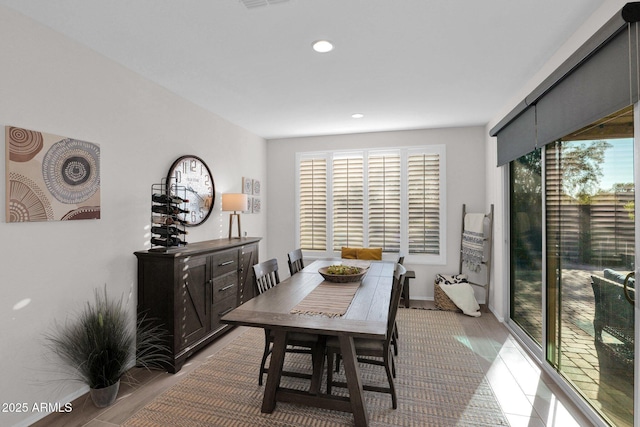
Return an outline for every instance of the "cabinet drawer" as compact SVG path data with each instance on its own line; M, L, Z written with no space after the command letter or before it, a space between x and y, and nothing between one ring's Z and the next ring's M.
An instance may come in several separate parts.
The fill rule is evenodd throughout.
M215 254L212 257L213 276L218 277L232 271L238 271L240 268L238 264L238 250L229 250L231 251L226 251Z
M215 304L219 301L229 298L236 298L238 291L238 275L235 271L220 277L218 277L213 280L213 288L212 303Z
M214 331L221 329L221 328L229 325L220 321L221 317L222 317L236 307L236 300L235 296L218 301L212 306L211 319L211 330Z

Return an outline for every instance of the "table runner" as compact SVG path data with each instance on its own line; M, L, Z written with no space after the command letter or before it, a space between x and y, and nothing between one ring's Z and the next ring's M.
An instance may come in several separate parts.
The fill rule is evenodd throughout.
M314 315L318 314L333 317L341 316L345 314L361 282L341 283L335 283L327 281L323 281L290 311L294 314L310 314Z

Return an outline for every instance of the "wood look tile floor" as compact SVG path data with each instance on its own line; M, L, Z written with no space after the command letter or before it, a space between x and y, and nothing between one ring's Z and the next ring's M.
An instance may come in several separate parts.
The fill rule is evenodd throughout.
M504 326L490 313L484 313L478 318L459 315L464 326L469 346L474 350L498 401L511 427L581 427L593 425L575 406L570 400L537 365ZM58 413L50 415L31 425L37 427L109 427L118 426L162 392L178 382L202 363L208 360L243 332L246 328L236 328L190 358L180 372L174 375L157 371L131 370L136 385L122 384L116 404L108 408L95 408L88 395L75 399L72 413ZM411 307L433 308L433 301L411 301Z

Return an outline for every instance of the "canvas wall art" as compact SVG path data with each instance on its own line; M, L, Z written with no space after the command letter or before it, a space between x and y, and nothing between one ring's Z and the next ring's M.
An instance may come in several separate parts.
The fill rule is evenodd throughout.
M242 180L242 192L249 195L253 194L253 179L245 177L243 177Z
M242 213L260 213L261 209L260 195L261 191L261 184L259 180L246 177L242 177L242 193L249 195L248 199L248 203L247 210Z
M261 211L261 203L260 198L254 196L252 201L253 203L252 209L252 213L260 213Z
M70 138L6 125L5 130L6 158L6 222L28 222L91 219L100 219L100 149L98 144Z

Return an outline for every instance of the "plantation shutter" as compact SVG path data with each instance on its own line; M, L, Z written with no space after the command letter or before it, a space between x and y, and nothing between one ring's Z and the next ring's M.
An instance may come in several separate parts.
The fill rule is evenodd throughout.
M303 250L314 252L313 257L334 256L344 247L381 247L386 254L397 253L414 256L421 261L438 264L445 262L446 246L446 225L444 192L444 183L439 176L446 173L445 148L442 144L417 147L393 147L373 149L296 153L298 216L296 224L300 240L298 244Z
M316 158L314 159L304 159L300 161L299 178L299 207L300 211L299 215L300 227L300 247L304 250L327 250L327 162L326 158Z
M364 231L364 186L363 155L359 154L345 154L334 157L333 166L333 249L340 250L342 246L349 247L363 247Z
M440 157L437 153L417 153L409 155L407 171L408 177L407 191L408 195L408 224L409 254L429 254L438 255L440 250Z
M371 153L368 159L368 233L369 242L368 247L382 247L385 252L400 252L401 184L401 161L399 153Z

